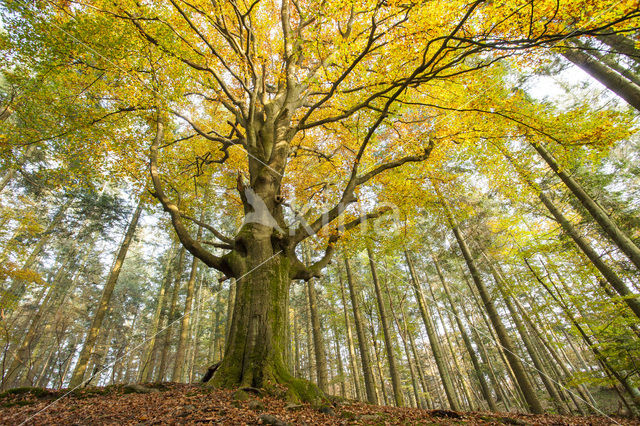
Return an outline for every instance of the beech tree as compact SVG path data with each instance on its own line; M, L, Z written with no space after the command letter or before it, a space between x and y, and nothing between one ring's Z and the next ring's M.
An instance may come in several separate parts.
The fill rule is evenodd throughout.
M429 160L438 144L453 137L429 127L416 109L452 88L483 82L483 70L521 51L523 61L534 59L541 49L581 36L604 36L633 29L638 13L635 1L601 2L599 14L591 15L582 2L562 3L547 1L528 7L502 2L320 1L220 1L104 2L99 0L56 2L48 5L13 3L9 6L16 18L7 25L29 24L23 56L38 46L46 47L46 60L63 63L79 96L90 105L98 104L106 110L68 124L65 132L111 124L131 134L105 150L104 156L138 167L149 164L152 193L169 216L181 245L204 264L221 272L224 280L235 280L235 293L224 355L210 383L217 386L286 387L292 400L316 401L323 393L313 384L293 377L286 366L288 300L291 281L318 278L331 259L342 234L383 215L390 209L374 205L385 198L356 203L387 174ZM193 216L203 196L223 199L217 204L225 214L239 213L239 228L232 236ZM543 411L524 373L512 356L508 357L532 411ZM360 341L367 399L375 400L366 352ZM301 260L301 243L312 240L317 250L308 263ZM191 223L214 238L212 242L193 234ZM178 285L176 281L170 307L174 314ZM225 188L219 191L207 191L213 184ZM229 189L235 178L235 193ZM564 22L571 16L571 28Z

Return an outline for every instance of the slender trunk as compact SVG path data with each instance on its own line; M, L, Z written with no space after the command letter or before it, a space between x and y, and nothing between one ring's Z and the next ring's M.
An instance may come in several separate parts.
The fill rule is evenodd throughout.
M334 338L334 344L336 356L337 365L339 381L340 396L345 399L346 395L345 374L344 369L338 336L337 327L334 326L333 330Z
M361 317L359 305L357 301L357 295L353 279L349 262L345 255L344 260L352 307L358 340L360 355L364 378L367 401L373 404L377 404L377 400L373 381L373 377L367 344L365 336L365 332Z
M401 325L395 310L391 297L389 297L389 302L391 311L394 321L402 342L410 372L412 387L417 408L426 408L420 396L419 388L414 364L411 358L411 354L407 340L408 331L406 327L406 321ZM400 308L402 315L404 318L404 309Z
M606 357L602 354L593 340L584 330L566 304L556 296L549 286L537 275L527 260L525 258L525 262L536 279L550 295L555 302L560 306L569 320L579 333L587 346L593 353L598 361L603 365L605 372L611 375L622 385L632 398L635 405L640 408L640 393L637 388L630 383L628 379L620 374L606 361Z
M89 360L92 353L107 310L108 310L112 294L116 284L124 261L131 242L133 238L143 206L143 201L140 199L129 224L126 233L108 277L98 306L82 350L77 363L69 387L74 388L82 384Z
M408 337L411 349L415 362L418 375L423 392L422 392L425 402L425 409L432 409L434 406L428 387L426 379L424 375L422 363L416 347L412 332L407 332ZM408 329L407 321L404 310L402 312L403 325L405 329Z
M439 263L433 254L432 257L434 264L445 294L450 306L458 328L460 332L463 342L471 360L483 397L487 403L491 411L499 411L492 396L479 362L478 357L473 347L470 339L460 317L456 306L452 298L450 291L440 268Z
M317 295L313 278L307 281L307 290L309 301L309 308L311 323L315 360L316 374L318 387L324 392L328 392L327 364L325 348L317 305Z
M400 407L404 406L402 387L398 371L394 348L395 347L389 326L381 288L379 282L371 248L367 246L367 252L369 260L379 313L380 315L380 321L382 326L391 379L393 388L396 406Z
M188 342L194 294L199 260L195 257L193 257L190 275L187 285L187 292L184 313L181 319L181 325L172 376L172 381L177 382L181 382L185 380L186 364L186 353ZM201 229L200 227L199 235L198 239L200 239Z
M501 346L504 348L506 357L526 401L528 407L530 411L536 414L542 414L544 411L542 405L539 400L522 364L515 351L515 348L502 322L478 270L474 260L466 243L463 238L458 226L453 225L453 219L451 214L447 209L447 215L451 223L451 227L462 253L473 280L494 328Z
M612 34L608 35L596 36L599 41L607 45L613 49L618 53L624 54L626 56L637 64L640 64L640 50L636 48L634 40L628 38L623 35L617 34Z
M379 349L377 336L376 331L373 324L373 319L372 312L370 312L368 324L369 330L371 336L373 347L374 354L375 358L375 364L378 376L380 386L376 388L375 377L374 375L374 387L376 390L376 397L378 401L384 402L384 405L390 405L385 381L382 366L382 361L380 355L381 350ZM380 392L382 395L382 400L380 397Z
M440 343L436 334L435 328L429 307L426 303L421 288L411 257L405 250L405 255L411 278L411 282L427 334L430 344L435 362L442 382L449 405L452 410L458 411L462 410L457 401L457 396L449 373L445 365L445 361Z
M59 290L60 283L66 273L75 255L75 251L68 255L63 263L59 268L48 289L44 298L34 313L26 332L14 354L14 358L9 367L3 379L3 388L12 387L16 387L20 385L17 380L23 373L31 367L32 358L31 353L37 343L38 337L38 333L42 331L41 326L41 321L43 317L48 311L55 297Z
M454 369L449 361L447 371L457 371L456 375L452 377L453 382L457 377L460 382L460 386L462 387L464 396L468 403L470 411L475 411L476 409L472 399L471 393L466 381L463 372L466 372L461 366L456 355L459 352L454 349L450 338L449 331L452 327L448 329L442 311L438 306L438 301L433 290L433 287L428 279L427 284L432 301L436 309L436 313L441 323L444 334L444 338L448 346L450 356L445 357L453 362ZM458 405L462 407L460 394L456 391L456 395L458 398ZM435 324L436 328L437 330L437 324Z
M159 331L162 317L162 312L165 308L165 295L171 279L171 266L173 262L176 246L174 245L168 253L163 275L163 279L156 298L156 309L154 315L150 332L151 335L147 342L145 354L142 359L139 380L142 382L149 382L155 365L155 357L157 354L157 335Z
M349 353L350 362L349 362L355 390L356 398L358 400L362 400L362 394L360 384L360 378L358 372L355 350L351 326L351 320L347 310L347 306L344 285L342 276L339 272L339 279L341 294L341 299L343 308Z
M552 402L560 414L568 414L562 402L554 383L552 381L549 374L538 356L526 330L507 293L505 288L505 284L501 274L492 263L492 261L485 256L492 274L496 283L497 287L514 322L517 330L537 372L545 387L550 397Z
M197 304L194 324L192 326L192 332L190 348L188 375L187 376L187 383L193 383L193 371L198 355L200 343L200 319L202 307L202 281L201 279L196 294L196 300Z
M39 256L53 234L55 230L62 220L73 199L69 199L57 210L48 226L42 233L38 241L23 264L22 269L27 270L34 266ZM26 290L27 282L21 279L15 279L7 290L0 291L0 307L2 307L3 315L7 315L12 309L20 301Z
M586 72L624 100L635 109L640 110L640 87L625 78L596 59L585 53L577 49L564 49L561 53L565 58Z
M315 362L314 350L313 346L312 325L311 315L310 311L310 307L308 303L304 303L305 311L306 344L307 364L306 363L307 371L307 375L312 382L317 382L316 368L314 368ZM306 299L309 300L309 289L305 286Z
M167 317L167 322L164 328L163 335L162 352L161 352L159 368L158 367L157 377L159 381L163 381L167 376L166 372L168 360L168 356L173 329L174 322L176 321L176 312L177 302L179 294L185 254L185 249L181 248L178 257L177 267L174 274L175 275L171 300Z
M566 233L571 237L573 241L616 291L636 316L640 319L640 300L638 296L629 290L629 289L622 279L606 264L588 242L583 238L569 221L562 214L551 201L544 192L540 192L539 197L545 206L558 222Z
M591 197L574 178L561 168L551 154L541 145L537 143L531 144L547 164L572 192L583 206L622 252L631 260L638 270L640 270L640 248L620 229L600 206Z

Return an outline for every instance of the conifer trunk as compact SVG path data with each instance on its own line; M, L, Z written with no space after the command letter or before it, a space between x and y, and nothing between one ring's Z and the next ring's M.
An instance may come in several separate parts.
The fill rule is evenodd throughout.
M640 86L631 82L593 57L577 49L565 49L560 53L568 60L582 69L636 109L640 111Z
M328 392L327 363L324 342L317 304L317 295L315 287L314 279L307 280L307 286L309 301L309 308L310 314L315 360L316 374L318 387L324 392Z
M362 394L360 384L360 377L359 377L354 344L351 326L351 321L348 313L343 280L342 276L339 272L339 279L341 294L341 299L343 308L349 353L349 363L354 385L356 400L362 400Z
M539 192L539 198L563 229L572 239L578 247L611 285L619 295L623 297L624 301L634 314L640 319L640 301L638 295L632 293L624 282L601 258L591 246L578 232L575 228L564 216L553 203L544 192Z
M462 410L457 401L457 396L449 373L446 367L442 349L436 333L435 328L429 307L426 303L413 264L411 257L406 250L405 255L411 278L411 282L427 334L435 361L445 392L450 408L455 411Z
M185 377L186 356L191 318L196 281L199 260L195 257L193 257L190 274L187 285L187 291L184 312L181 319L181 324L172 377L172 381L184 381ZM201 236L201 227L197 235Z
M121 269L134 235L143 206L143 202L141 197L133 214L113 265L111 269L105 285L103 291L84 345L73 373L69 386L71 389L79 386L83 383L89 360L94 350L97 338L102 326L102 323L109 308L111 297L119 276Z
M640 249L615 223L608 215L591 197L574 178L561 168L552 155L543 146L538 143L531 143L534 148L554 172L566 185L604 231L620 249L632 262L640 272Z
M163 335L162 351L160 357L160 362L157 375L158 381L163 381L167 376L168 355L169 353L171 339L173 332L173 327L176 320L176 314L177 302L181 285L182 274L184 265L185 251L184 246L179 253L176 269L174 273L174 281L171 299L166 317L166 324L164 328Z
M490 320L496 332L500 345L504 348L506 357L526 401L528 407L531 412L535 414L542 414L544 411L532 385L509 337L490 296L477 268L474 260L466 243L463 238L461 233L456 225L451 224L451 227L462 253L473 280L479 293ZM452 221L451 213L447 213L451 221Z
M364 326L362 322L360 310L357 300L357 295L351 271L351 268L348 260L345 255L344 260L352 307L358 340L360 355L364 378L367 401L372 404L377 404L377 401L369 355L365 334Z
M380 321L382 326L385 345L394 395L395 404L399 407L404 407L404 402L401 381L400 381L394 349L395 346L392 338L381 288L379 282L371 248L367 246L367 252L369 260L379 313L380 315Z
M141 360L141 366L139 378L140 382L150 382L155 365L155 360L157 353L157 336L160 330L162 315L162 311L165 307L165 297L171 278L171 266L174 260L173 256L177 247L173 246L168 253L163 275L163 279L156 298L156 307L151 327L150 334L144 356Z
M492 396L479 362L478 357L471 343L471 341L462 322L456 305L453 301L448 285L443 275L438 262L434 255L432 257L436 270L457 325L459 331L468 354L471 360L483 397L487 403L491 411L499 411Z

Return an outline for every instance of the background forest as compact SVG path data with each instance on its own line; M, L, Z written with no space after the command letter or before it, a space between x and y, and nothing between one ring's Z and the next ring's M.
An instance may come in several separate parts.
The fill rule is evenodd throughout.
M5 1L0 5L0 345L1 389L29 386L57 389L125 383L198 382L211 365L221 366L215 383L262 386L262 371L232 379L232 355L253 326L247 309L262 309L246 290L267 283L273 293L285 292L265 348L276 383L297 386L310 380L323 393L377 404L460 411L508 411L569 414L637 414L640 410L640 42L638 2L465 1L168 1L157 2ZM267 206L269 221L259 216L252 196ZM302 401L317 388L311 385L293 396ZM280 265L263 273L260 268L275 256ZM266 313L281 302L269 299ZM273 279L287 265L282 282Z

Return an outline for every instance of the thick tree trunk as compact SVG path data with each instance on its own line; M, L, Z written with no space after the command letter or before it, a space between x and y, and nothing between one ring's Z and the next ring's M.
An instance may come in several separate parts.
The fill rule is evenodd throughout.
M640 111L640 87L625 78L596 59L582 51L575 49L564 49L561 53L564 57L582 69L636 109Z
M572 192L583 206L611 239L632 262L640 271L640 248L622 231L602 208L591 197L574 178L561 168L552 155L543 146L538 143L531 143L534 148L544 160L547 164Z
M476 266L470 251L457 226L452 224L451 226L473 280L494 328L501 346L504 348L507 360L512 369L519 386L527 403L529 410L536 414L542 414L544 411L542 406L520 360L517 355L514 347L501 320L493 302L490 297L485 285Z
M448 286L440 268L439 263L433 255L432 257L435 267L447 299L464 343L466 349L470 357L483 397L487 403L491 411L499 411L492 396L479 362L478 357L473 347L470 339L463 324L456 306L453 300Z
M436 333L435 328L429 307L425 301L423 293L409 253L405 251L405 255L411 278L411 282L427 334L435 361L447 398L450 408L456 411L462 410L457 401L457 396L450 375L446 366L442 349Z
M287 396L289 400L317 401L323 393L312 383L294 378L287 369L285 360L286 334L286 322L288 317L291 259L280 250L275 250L272 241L272 228L256 223L244 224L240 233L243 243L244 252L232 251L228 261L236 279L236 293L232 319L224 357L211 382L213 386L230 387L247 387L266 388L283 385L288 387Z
M360 310L357 300L357 295L351 271L351 268L348 260L345 255L344 261L347 277L347 279L356 329L364 378L367 401L373 404L377 404L377 400L370 360L365 333L364 326L362 322Z
M395 356L393 339L389 325L385 306L381 288L379 282L371 248L367 246L367 252L369 260L376 297L384 338L390 373L396 406L400 407L404 406L402 386L399 376L396 358Z
M135 232L143 206L143 202L141 198L131 219L115 260L105 284L101 298L95 314L84 345L73 373L69 387L74 388L82 384L89 360L94 349L98 334L101 329L103 320L108 310L112 294L116 284L124 261Z

